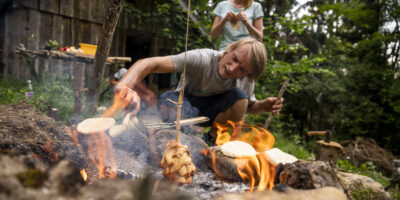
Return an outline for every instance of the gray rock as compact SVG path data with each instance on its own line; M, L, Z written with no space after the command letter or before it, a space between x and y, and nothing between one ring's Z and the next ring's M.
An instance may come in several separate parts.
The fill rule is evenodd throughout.
M390 200L392 199L389 193L385 191L385 190L381 184L375 181L371 178L366 176L350 173L340 172L339 171L338 176L342 181L344 184L346 188L350 190L350 192L355 199L363 199L386 200Z
M71 161L66 160L62 160L54 167L49 171L49 175L48 180L46 184L49 188L55 189L58 193L62 194L71 195L75 194L79 189L80 186L84 184L84 182L82 176L81 176L79 171Z
M231 194L223 195L215 200L294 200L292 199L299 200L347 200L346 196L343 192L336 188L332 187L324 187L324 188L309 190L299 190L288 188L283 192L271 191L267 191L247 193L241 194Z
M312 189L325 187L330 186L335 187L341 189L341 185L340 184L335 177L336 176L327 162L321 161L317 161L309 162L301 160L293 163L283 165L283 169L279 176L279 183L284 184L297 189Z

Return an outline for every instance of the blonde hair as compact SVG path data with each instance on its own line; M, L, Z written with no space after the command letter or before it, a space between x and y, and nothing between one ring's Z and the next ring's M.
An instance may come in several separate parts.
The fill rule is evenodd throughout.
M248 0L247 3L246 2L244 6L246 10L247 9L252 5L252 4L254 0Z
M229 53L233 51L239 47L247 44L251 45L250 51L248 55L248 61L251 67L251 71L249 75L248 76L249 79L253 80L257 80L261 75L267 63L267 53L264 44L258 40L254 38L246 38L232 43L228 45L223 55L224 56Z

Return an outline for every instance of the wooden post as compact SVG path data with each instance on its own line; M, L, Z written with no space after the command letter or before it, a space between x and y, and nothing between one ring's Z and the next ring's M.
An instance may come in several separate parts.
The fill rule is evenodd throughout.
M90 112L95 112L99 100L101 89L101 84L103 79L105 68L106 61L111 45L115 29L121 12L124 4L124 0L109 0L108 8L102 28L100 36L98 40L98 47L95 55L94 62L93 70L88 75L88 93L86 103L86 108Z
M56 120L57 122L58 120L58 109L56 108L52 108L52 118Z
M338 143L336 142L326 142L322 140L318 141L317 141L316 160L329 161L333 161L331 162L336 163L337 160L342 152L343 147Z
M48 117L52 117L52 105L48 105L47 109L48 113Z
M82 115L83 111L83 96L84 98L83 91L84 87L85 71L85 63L81 62L76 62L73 73L74 77L74 110L72 122L75 123L80 122L81 120Z

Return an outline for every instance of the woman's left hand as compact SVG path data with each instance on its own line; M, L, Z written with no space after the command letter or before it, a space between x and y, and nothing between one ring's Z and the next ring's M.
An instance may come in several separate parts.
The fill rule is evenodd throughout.
M238 14L237 13L236 18L239 20L237 21L242 21L244 23L248 22L247 21L247 17L244 12L243 13L241 9Z

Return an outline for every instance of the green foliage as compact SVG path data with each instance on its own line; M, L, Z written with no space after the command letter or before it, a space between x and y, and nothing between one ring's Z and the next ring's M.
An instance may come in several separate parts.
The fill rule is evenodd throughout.
M346 172L359 174L370 177L381 184L385 187L389 185L390 184L390 180L386 177L382 175L382 173L378 171L377 167L372 163L374 162L369 162L362 164L358 167L357 166L353 166L349 161L342 160L338 160L336 164L336 165L338 169Z
M355 166L354 166L348 161L342 160L338 160L336 164L337 168L342 171L346 172L359 174L370 177L379 183L382 184L383 187L387 187L390 183L390 179L386 177L380 172L379 172L377 168L372 162L368 162L360 165L359 167ZM376 195L375 195L371 189L369 189L363 188L361 182L360 184L352 185L350 187L351 193L355 200L356 199L377 199ZM400 192L399 185L397 185L392 189L388 191L391 195L393 199L400 199Z
M73 112L74 99L73 84L73 79L67 78L62 79L54 77L49 78L40 80L38 82L34 82L33 87L35 95L34 96L30 103L31 103L40 110L46 112L48 105L52 105L52 107L58 109L58 117L60 121L68 122Z
M357 200L362 200L377 199L378 197L373 191L372 189L368 188L364 188L362 185L362 183L358 183L351 186L350 190L351 190L352 197Z
M172 53L179 53L184 51L186 33L187 13L179 4L178 0L167 0L163 1L153 1L156 7L156 10L142 11L136 8L135 4L127 2L125 5L125 9L131 19L137 23L132 24L132 28L150 30L159 36L165 37L173 41L175 46ZM196 15L198 22L194 23L192 19L190 19L189 28L188 45L188 49L204 48L208 47L211 48L215 45L211 41L211 37L208 33L204 34L201 33L200 28L210 29L212 20L210 10L208 6L208 1L204 0L191 2L191 13Z
M16 176L21 183L26 187L38 188L38 187L42 186L44 182L47 178L47 175L40 171L36 169L28 169L26 172L17 174Z
M274 147L279 149L292 155L299 159L306 160L310 160L311 156L310 152L305 149L303 141L299 135L292 135L289 137L282 134L276 133L278 134L274 134L275 138L275 143Z
M48 50L56 49L59 48L59 45L57 41L55 40L48 40L46 43L44 48Z
M11 78L7 81L0 79L0 104L6 104L17 103L24 100L36 107L39 110L47 114L47 106L50 105L54 108L58 108L58 116L59 120L64 122L68 125L72 118L74 103L74 93L73 78L62 78L55 76L50 76L45 79L41 79L37 81L33 81L32 83L34 94L33 98L29 100L26 99L25 94L27 90L27 84L23 81L13 78ZM112 103L111 94L111 90L108 91L100 101L99 106L104 106L109 107ZM107 81L103 81L102 86L102 91L104 91L109 85ZM82 113L86 117L93 117L93 114Z
M7 104L16 103L22 100L26 99L25 94L28 85L22 81L18 79L11 77L8 78L8 81L5 81L3 76L0 76L0 104Z
M400 200L400 185L398 184L397 184L394 189L392 189L388 191L395 200Z

